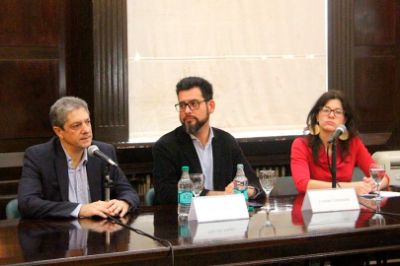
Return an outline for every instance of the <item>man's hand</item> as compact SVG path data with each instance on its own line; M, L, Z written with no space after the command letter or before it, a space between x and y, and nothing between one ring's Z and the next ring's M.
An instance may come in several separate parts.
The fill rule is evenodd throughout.
M107 215L112 215L110 211L108 210L109 204L108 202L102 201L97 201L87 204L83 204L79 212L79 217L81 218L85 218L89 217L98 216L103 218L107 218Z
M114 199L107 202L103 201L98 201L91 203L82 205L79 213L79 217L81 218L85 218L89 217L98 216L103 218L107 218L108 215L113 216L117 216L121 217L125 216L128 211L130 207L128 203L122 200L121 200Z
M233 181L229 183L225 188L225 194L233 194L234 192L234 183Z
M107 208L107 209L112 216L117 216L121 217L125 216L129 209L130 206L126 201L114 199L107 202L109 205Z
M257 192L256 188L252 186L248 186L248 194L249 198L252 198L256 196Z
M225 188L225 193L223 194L233 194L234 192L234 181L232 181L232 182L228 184ZM256 192L257 192L255 188L251 186L248 186L248 195L250 199L251 197L255 196Z

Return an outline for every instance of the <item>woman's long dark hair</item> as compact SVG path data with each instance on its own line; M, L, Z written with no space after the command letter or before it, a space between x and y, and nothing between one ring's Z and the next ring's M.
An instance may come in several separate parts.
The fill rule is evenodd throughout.
M344 114L346 121L345 125L349 134L349 138L345 141L339 140L339 149L341 158L344 158L349 152L349 142L354 136L358 135L358 131L356 128L356 121L355 115L353 109L347 100L341 92L336 90L329 90L320 96L310 111L307 117L307 129L312 131L318 123L317 120L317 116L320 111L326 104L329 100L336 99L340 101L344 110ZM319 150L322 142L318 135L308 134L309 144L312 149L314 163L319 163Z

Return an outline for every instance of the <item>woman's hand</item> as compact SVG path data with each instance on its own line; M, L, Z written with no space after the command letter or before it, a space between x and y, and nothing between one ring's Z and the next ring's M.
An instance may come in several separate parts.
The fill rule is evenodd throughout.
M352 183L356 191L357 195L361 195L370 193L371 192L375 191L376 187L376 185L374 181L371 177L364 177L362 181Z

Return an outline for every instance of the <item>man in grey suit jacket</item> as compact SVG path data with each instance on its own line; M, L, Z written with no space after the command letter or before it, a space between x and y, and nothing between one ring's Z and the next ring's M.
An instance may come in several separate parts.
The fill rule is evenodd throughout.
M110 168L110 176L113 182L111 193L112 198L109 202L104 200L104 170L107 166L105 162L97 158L88 156L87 148L93 144L97 145L101 151L114 160L116 160L116 154L113 146L102 142L92 141L92 132L88 108L86 102L76 97L63 97L54 103L50 110L50 118L53 130L57 136L52 138L49 142L33 146L27 149L25 153L22 174L19 185L18 200L19 209L22 217L34 217L38 218L49 217L88 217L97 216L105 218L109 215L114 216L123 216L131 209L139 206L139 198L120 169L115 167Z
M182 126L177 128L163 136L156 142L153 148L153 155L154 167L153 172L156 204L177 204L177 184L180 178L182 165L188 165L191 173L202 172L205 176L205 188L201 195L218 195L233 192L233 178L235 177L237 164L244 164L245 173L249 181L249 197L253 198L263 193L261 187L254 171L251 167L233 136L222 130L210 127L209 119L215 108L212 86L207 80L197 77L188 77L181 80L176 87L178 102L175 106L178 112Z

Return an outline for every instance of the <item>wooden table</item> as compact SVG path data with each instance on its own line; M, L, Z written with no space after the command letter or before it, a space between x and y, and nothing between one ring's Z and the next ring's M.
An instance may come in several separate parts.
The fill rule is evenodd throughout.
M382 259L400 257L400 198L390 198L382 203L382 212L391 212L377 220L369 209L362 209L360 213L349 213L341 217L339 213L322 216L303 217L301 210L302 197L273 198L274 210L269 213L267 223L267 214L263 211L254 212L249 220L215 223L211 224L179 223L176 214L176 206L158 206L144 209L124 220L126 224L171 242L173 246L175 265L197 265L245 263L270 264L286 262L313 261L330 259L337 260L343 259L347 262L351 259ZM124 265L129 262L135 265L171 265L171 254L168 248L153 240L108 221L88 219L76 220L56 220L4 220L0 222L0 264L12 264L23 263L32 265L39 264L90 265ZM373 206L373 202L366 201Z

